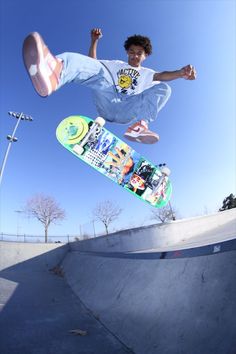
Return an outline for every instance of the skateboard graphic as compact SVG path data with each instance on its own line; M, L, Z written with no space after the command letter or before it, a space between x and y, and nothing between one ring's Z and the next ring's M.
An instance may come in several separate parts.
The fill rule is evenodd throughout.
M56 130L56 136L58 140L62 145L76 156L136 196L148 204L158 208L165 206L169 201L171 196L172 188L169 178L170 171L164 164L157 166L153 164L120 139L103 127L105 123L104 119L99 117L94 120L84 116L77 115L75 116L70 116L61 121Z

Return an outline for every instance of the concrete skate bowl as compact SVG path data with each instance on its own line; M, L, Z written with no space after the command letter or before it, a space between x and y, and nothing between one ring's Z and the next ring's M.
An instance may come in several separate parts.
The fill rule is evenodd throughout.
M158 225L128 230L95 239L71 243L59 263L60 267L64 274L64 279L87 309L93 314L97 321L101 324L133 353L146 354L236 354L236 234L235 209L220 213ZM94 353L103 353L98 350ZM53 255L54 251L49 252Z

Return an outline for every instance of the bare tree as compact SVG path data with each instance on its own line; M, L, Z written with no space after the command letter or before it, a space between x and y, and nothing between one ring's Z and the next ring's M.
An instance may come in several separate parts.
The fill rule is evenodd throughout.
M40 194L34 196L26 202L26 204L24 208L24 210L30 217L34 217L44 225L45 237L45 243L47 243L48 239L48 229L51 223L56 223L57 220L63 220L65 217L65 211L58 206L57 202L51 197Z
M104 224L106 231L107 236L108 234L108 228L110 224L118 218L122 211L122 209L120 208L111 201L109 199L98 204L97 205L93 211L93 216L94 220L96 220L100 221Z
M152 209L151 212L151 219L158 220L156 221L160 221L163 223L169 220L176 220L176 211L172 208L170 204L169 204L164 207L160 209Z

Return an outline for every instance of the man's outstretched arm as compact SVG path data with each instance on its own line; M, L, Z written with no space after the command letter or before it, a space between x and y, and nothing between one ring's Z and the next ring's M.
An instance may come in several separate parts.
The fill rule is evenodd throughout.
M89 53L88 56L92 58L97 59L97 47L98 41L102 36L102 34L101 29L97 28L95 28L91 30L91 44L89 49Z
M173 71L166 71L154 74L153 79L155 81L169 81L174 80L179 78L183 78L187 80L192 80L196 79L196 72L195 68L191 65L187 65L179 70Z

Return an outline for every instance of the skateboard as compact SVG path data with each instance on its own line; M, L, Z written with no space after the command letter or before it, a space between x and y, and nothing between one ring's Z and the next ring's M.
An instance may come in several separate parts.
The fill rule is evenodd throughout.
M105 120L100 117L93 120L85 116L77 115L70 116L61 121L56 130L56 136L59 142L67 149L77 157L100 172L143 201L157 208L165 206L170 200L172 190L172 186L169 178L170 170L165 164L155 165L145 158L124 142L106 129L104 128Z

